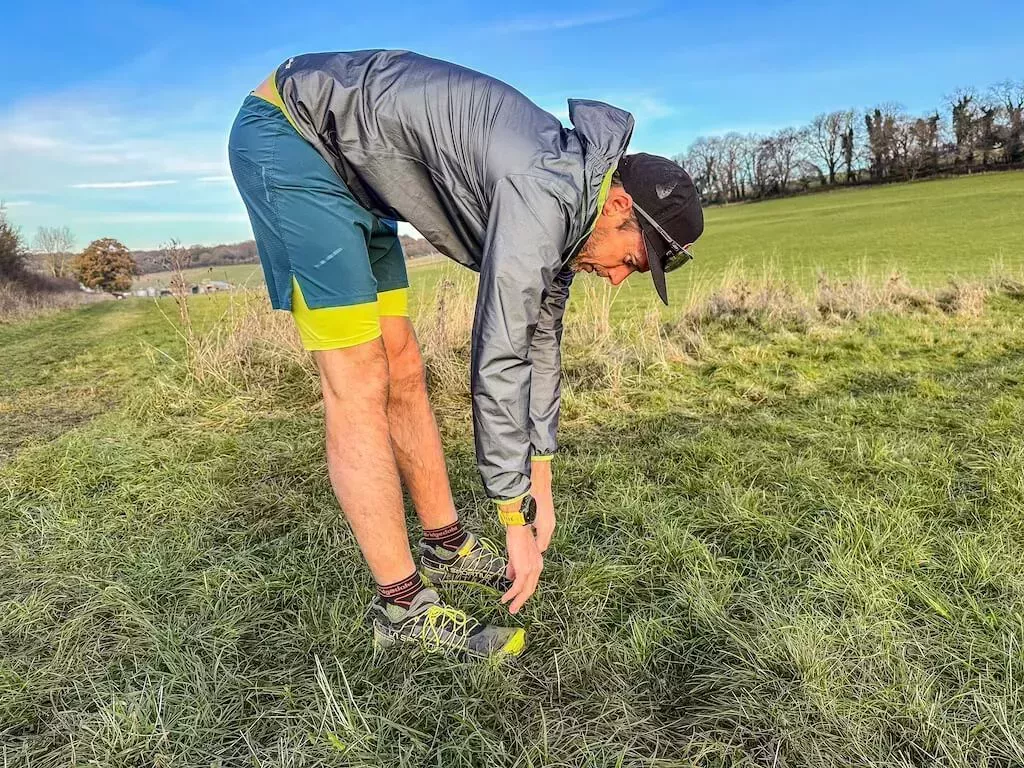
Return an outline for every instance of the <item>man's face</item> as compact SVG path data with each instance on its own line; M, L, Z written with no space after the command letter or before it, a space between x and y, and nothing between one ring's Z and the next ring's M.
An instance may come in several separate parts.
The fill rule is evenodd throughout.
M604 207L586 244L574 261L573 268L578 272L582 271L595 273L606 279L614 286L618 286L633 272L647 272L649 268L641 232L633 220L632 199L621 186L612 186Z

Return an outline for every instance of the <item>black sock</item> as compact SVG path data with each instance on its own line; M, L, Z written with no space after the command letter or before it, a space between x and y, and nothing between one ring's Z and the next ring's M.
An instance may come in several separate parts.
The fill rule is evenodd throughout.
M465 543L468 538L468 533L464 530L460 521L456 520L455 522L441 528L428 530L423 530L423 537L426 542L433 545L442 547L450 551L456 551Z
M385 585L377 585L377 592L381 599L387 602L408 608L417 594L425 588L418 572L414 570L411 575L397 582Z

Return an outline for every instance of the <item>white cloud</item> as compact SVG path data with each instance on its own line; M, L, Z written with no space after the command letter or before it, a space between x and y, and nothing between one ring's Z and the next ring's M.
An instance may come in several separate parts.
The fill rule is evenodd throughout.
M50 137L21 131L8 130L0 132L0 142L6 149L21 152L45 151L55 149L60 146L60 141Z
M500 21L490 27L490 31L500 33L520 33L556 31L619 21L640 15L645 11L638 9L623 11L611 11L555 17L530 16Z
M177 184L178 180L139 180L137 181L111 182L98 182L73 184L69 187L76 189L117 189L140 188L163 186Z
M41 95L0 107L0 168L4 169L2 183L39 192L74 185L84 177L91 183L116 183L123 179L152 179L189 176L210 177L227 173L227 156L224 136L230 123L231 107L225 106L223 115L203 112L185 114L190 101L178 93L145 94L123 89L82 87Z
M6 208L21 207L29 206L33 204L32 201L6 201L0 200L0 207Z

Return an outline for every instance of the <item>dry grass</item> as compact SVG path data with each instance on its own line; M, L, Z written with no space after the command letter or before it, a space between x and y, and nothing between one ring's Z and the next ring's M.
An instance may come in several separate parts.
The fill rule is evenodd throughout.
M56 279L30 272L23 272L16 280L0 277L0 323L8 323L20 321L39 315L72 307L91 301L103 300L103 298L81 292L73 281Z
M885 281L835 280L821 274L814 291L803 291L791 283L771 278L756 280L729 277L706 297L695 296L668 321L654 305L616 307L617 291L600 282L580 280L573 294L571 317L567 320L563 340L565 398L570 405L578 394L601 391L612 397L636 387L652 367L667 371L673 364L696 362L701 356L708 330L732 327L805 333L814 328L845 323L879 313L901 316L917 312L936 317L981 315L987 297L994 292L1024 295L1021 282L1006 278L977 282L956 281L938 290L917 289L903 276L895 273ZM208 332L196 334L185 328L182 333L188 352L188 381L198 389L229 390L249 398L290 394L312 404L320 398L315 362L302 348L288 313L272 311L263 293L241 292L232 297L227 312ZM472 276L455 275L443 278L415 307L412 318L424 357L429 384L439 415L465 415L475 290Z

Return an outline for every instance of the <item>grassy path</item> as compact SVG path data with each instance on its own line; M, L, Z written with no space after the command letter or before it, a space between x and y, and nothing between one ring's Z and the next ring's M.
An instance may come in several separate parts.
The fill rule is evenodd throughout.
M884 316L802 332L728 324L709 329L700 360L614 381L571 372L556 483L560 522L540 593L521 618L532 647L520 665L498 668L403 656L373 659L362 618L371 587L327 483L316 402L307 396L258 398L169 386L143 387L128 410L116 408L54 442L21 451L0 472L0 740L10 765L226 765L665 766L1014 765L1024 762L1024 563L1024 435L1024 303L996 298L982 317ZM161 333L140 315L128 322L90 307L80 325L52 326L111 365L112 391L153 369L118 373L116 334ZM445 428L456 501L474 527L498 533L478 484L465 421L456 416ZM80 388L90 379L81 356L40 342L43 326L19 338L20 391L31 392L41 358ZM501 618L501 610L480 595L461 594L456 599L484 618Z

